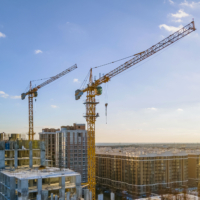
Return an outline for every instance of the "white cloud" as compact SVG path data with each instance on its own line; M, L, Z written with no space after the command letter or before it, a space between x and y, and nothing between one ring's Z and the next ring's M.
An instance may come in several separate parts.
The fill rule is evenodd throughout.
M184 110L180 108L176 110L179 112L182 112Z
M179 22L179 23L183 21L180 19L175 19L171 21L178 22Z
M51 105L52 108L57 108L59 107L55 105Z
M5 91L0 91L0 97L7 98L9 95L4 92Z
M179 27L169 26L165 24L162 24L160 25L159 26L160 29L163 28L168 31L170 32L174 32L177 31L183 27L181 24Z
M12 99L20 99L22 97L20 96L11 96Z
M175 18L182 18L187 17L190 15L184 12L184 11L180 9L177 13L173 14L171 12L171 16Z
M186 6L191 8L195 8L196 6L200 5L200 2L193 2L189 3L187 0L183 0L185 1L180 4L182 6Z
M175 3L171 0L169 0L169 3L172 5Z
M78 79L74 79L73 82L75 82L79 83L79 80Z
M35 50L35 54L44 53L42 51L38 49L39 50Z
M7 36L1 32L0 33L0 37L6 38L5 37Z
M157 111L157 108L151 107L153 108L148 108L148 110L155 111Z

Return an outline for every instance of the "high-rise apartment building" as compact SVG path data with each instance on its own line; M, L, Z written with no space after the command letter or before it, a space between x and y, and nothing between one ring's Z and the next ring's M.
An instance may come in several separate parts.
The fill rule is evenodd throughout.
M126 191L136 196L140 196L144 194L168 187L173 188L181 187L187 184L188 178L188 155L186 152L178 150L173 151L150 149L142 149L126 148L122 149L100 148L96 148L96 178L97 184L105 186L113 190L117 190Z
M73 126L63 126L61 127L61 131L57 131L56 134L56 143L57 141L56 148L56 166L59 167L68 168L72 169L77 172L79 172L82 176L82 182L87 182L87 132L85 129L85 124L73 124Z
M40 140L44 141L45 142L46 150L46 158L47 160L51 160L52 161L51 164L54 168L56 165L56 131L60 131L60 129L48 128L42 129L42 132L39 133L39 136Z

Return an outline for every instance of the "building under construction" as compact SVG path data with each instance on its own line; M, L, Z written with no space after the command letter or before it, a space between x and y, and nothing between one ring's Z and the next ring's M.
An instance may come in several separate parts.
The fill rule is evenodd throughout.
M20 200L37 199L48 200L52 196L57 196L64 199L66 192L71 192L71 195L76 194L78 198L82 196L81 180L81 176L80 174L68 169L51 168L48 167L44 169L35 169L31 168L27 169L5 170L0 173L0 189L1 187L0 199L13 200Z
M30 199L47 200L51 197L59 197L60 199L65 198L66 192L70 192L70 195L79 198L82 196L81 178L80 174L69 169L64 169L48 167L47 168L48 162L45 157L45 143L42 141L15 140L17 141L1 141L0 144L0 200L26 200Z
M46 159L51 160L52 167L55 167L56 165L56 132L61 130L59 129L50 128L46 128L41 130L43 131L39 133L39 136L40 140L44 141L45 142L46 152Z
M108 188L114 191L116 190L125 191L135 196L140 196L146 194L150 192L156 192L163 189L168 188L180 188L187 185L188 179L188 155L193 153L174 149L168 150L164 150L152 148L140 148L140 149L131 147L129 148L119 148L115 149L109 148L96 148L96 176L97 184ZM196 169L197 165L193 168ZM200 152L197 153L200 155Z
M38 167L42 164L43 165L48 165L48 160L46 160L45 155L45 147L44 143L37 140L33 141L23 140L17 140L15 141L1 141L0 144L0 169L11 168Z
M39 133L39 136L40 140L44 141L46 145L46 155L48 159L53 161L53 166L55 166L61 168L68 168L80 173L82 176L82 182L85 183L87 182L87 132L85 129L85 124L78 124L74 123L73 126L61 126L61 131L60 129L46 128L42 130L43 131Z

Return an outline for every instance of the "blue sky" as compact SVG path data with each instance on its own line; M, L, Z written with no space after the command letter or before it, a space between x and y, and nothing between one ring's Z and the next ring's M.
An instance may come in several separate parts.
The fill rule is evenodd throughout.
M85 109L83 102L85 95L79 101L75 101L74 94L76 89L79 89L90 68L140 52L150 47L188 23L194 18L197 30L160 53L141 63L137 69L131 69L113 78L107 85L103 84L104 94L98 98L100 103L97 107L97 111L100 115L96 123L96 142L200 142L200 58L199 54L200 44L199 26L200 22L200 1L168 0L156 0L152 1L146 0L77 1L50 1L0 0L0 7L0 128L0 132L13 133L28 133L28 98L22 101L19 97L26 89L30 81L53 76L76 63L78 68L60 79L38 90L38 97L34 105L34 128L37 133L46 127L58 128L63 125L71 125L75 123L85 123L83 116ZM99 68L92 72L97 76L110 71L125 61ZM105 103L108 103L108 124L105 123ZM38 81L32 83L37 84L42 83Z

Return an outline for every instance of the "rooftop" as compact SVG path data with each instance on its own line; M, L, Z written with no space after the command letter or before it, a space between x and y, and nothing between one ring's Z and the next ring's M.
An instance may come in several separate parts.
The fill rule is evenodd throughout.
M124 148L120 148L102 147L96 147L96 154L101 155L101 154L106 155L126 156L129 157L156 157L175 156L179 156L196 155L200 155L200 151L198 150L182 150L173 148L169 149L153 148L143 148L145 147L140 148L130 147Z
M80 175L79 173L72 171L74 170L67 169L63 169L51 167L52 168L47 167L47 168L42 170L38 170L38 168L32 169L34 168L20 169L13 170L11 169L3 170L2 173L3 174L10 177L14 177L21 180L22 179L27 179L29 180L41 178L52 178L65 176L75 176Z

